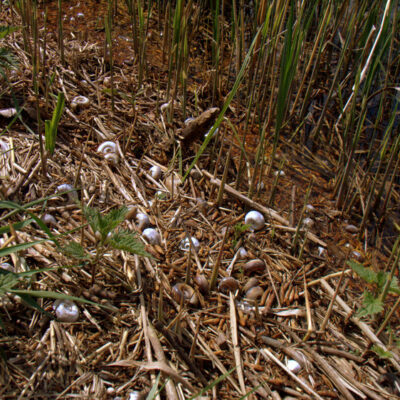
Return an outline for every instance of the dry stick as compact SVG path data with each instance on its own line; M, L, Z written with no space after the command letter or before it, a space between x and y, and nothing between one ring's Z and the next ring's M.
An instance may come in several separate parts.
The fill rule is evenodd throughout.
M205 339L200 335L197 336L198 341L201 346L203 351L215 364L222 373L224 375L226 375L226 378L232 385L237 392L240 393L240 389L236 382L220 360L215 354L213 350L209 347ZM191 329L195 334L196 328L195 324L190 317L186 314L186 319Z
M182 347L178 340L176 336L160 322L156 321L155 323L155 327L158 331L162 333L165 338L173 348L177 351L179 355L187 365L189 369L201 382L205 386L207 386L209 382L207 380L204 376L201 371L191 357L187 355L187 350ZM196 333L192 343L192 347L195 346L196 340ZM199 323L200 319L198 319L197 326L199 330Z
M157 360L163 363L168 366L169 366L168 360L166 358L164 352L152 325L148 320L148 319L146 314L147 326L147 332L152 346L156 356ZM168 379L165 386L167 394L167 398L171 400L178 400L179 398L174 382L170 379Z
M306 352L310 353L309 354L318 365L318 366L326 375L336 386L337 390L340 391L344 398L348 400L354 400L354 398L348 389L349 385L352 390L356 390L345 382L342 376L321 356L315 351L310 346L303 342L302 345ZM294 340L300 343L301 339L286 325L278 322L279 326L286 330L286 332L290 334Z
M336 272L325 276L321 278L319 278L308 283L308 287L314 286L318 284L323 280L327 280L333 278L335 278L343 274L344 275L350 274L352 273L352 269L347 269L347 270L340 272ZM301 292L300 295L302 294Z
M222 180L219 189L216 202L217 207L220 207L222 203L224 191L224 188L226 181L228 173L229 165L230 161L230 157L232 148L232 144L231 144L228 152L225 164Z
M308 385L302 380L299 378L292 372L267 349L266 348L261 350L261 354L268 360L270 359L273 361L279 366L293 379L308 393L314 396L315 396L315 398L319 400L323 400L324 399Z
M372 343L377 345L387 352L388 350L384 344L378 338L367 324L361 321L353 315L350 318L351 321L360 328L360 329L367 337ZM340 296L336 296L336 301L343 309L348 315L351 315L353 311L343 300ZM334 291L332 287L322 278L321 283L322 287L332 296L334 295ZM396 355L394 353L394 357L388 359L396 369L396 370L400 372L400 365L396 359Z
M239 342L238 338L237 323L236 312L233 293L230 291L230 319L232 342L234 355L237 373L242 395L246 395L246 389L244 380L243 369L243 362L241 356Z
M291 229L287 220L279 215L276 211L270 208L262 206L262 205L252 200L230 186L225 183L224 188L226 192L253 209L258 211L262 213L268 217L274 220ZM307 232L308 239L326 248L327 244L318 238L312 232ZM202 170L202 173L210 179L211 184L217 186L221 186L221 182L219 179L215 178L206 170Z
M110 176L111 180L113 183L119 190L125 199L129 202L134 203L134 199L133 198L121 183L118 178L114 174L108 166L109 165L104 165L104 167L109 176Z
M340 288L341 283L343 279L345 272L345 266L344 266L338 283L334 294L332 297L325 316L320 328L320 331L325 331L327 323L328 323L333 307L335 299L337 295Z
M313 331L313 327L310 304L308 291L306 279L305 275L305 271L303 269L304 273L304 276L303 274L304 280L304 293L307 317L307 332L303 339L303 341L307 341L309 337Z
M145 341L145 351L148 364L153 362L150 342L148 329L147 318L145 303L143 293L140 293L140 310L143 329ZM138 287L143 287L142 279L140 270L139 266L139 262L136 262L136 271ZM155 377L154 373L151 373L151 381L153 385L155 382ZM137 255L135 257L136 261L138 261ZM155 398L160 399L159 395Z
M226 241L227 235L229 231L228 227L226 227L225 233L223 238L219 252L215 263L212 270L212 275L210 281L210 285L209 283L210 290L213 290L216 284L216 282L218 277L219 267L221 262L224 246Z
M274 339L267 336L261 336L260 338L267 346L273 347L281 351L286 354L290 358L296 360L308 373L312 372L313 368L312 364L306 357L303 352L300 351L293 348L290 343Z
M37 160L39 158L39 154L37 152L31 159L26 167L24 167L26 172L21 176L15 184L14 187L10 188L6 191L6 198L8 198L18 191L21 186L25 184L26 185L33 177L41 166L41 162L39 159L39 161L34 168L33 165ZM32 169L33 166L33 171Z

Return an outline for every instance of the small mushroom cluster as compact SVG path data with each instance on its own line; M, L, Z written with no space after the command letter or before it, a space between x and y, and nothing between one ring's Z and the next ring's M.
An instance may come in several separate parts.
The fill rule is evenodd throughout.
M259 301L264 293L264 289L259 285L259 281L256 277L252 276L246 282L242 288L242 292L244 293L244 297L248 300L253 301ZM261 259L254 259L245 263L242 267L242 269L245 275L251 275L265 272L265 262ZM239 281L230 276L222 278L219 284L218 288L223 292L235 292L239 289L240 285Z
M155 229L151 227L150 219L146 213L137 210L136 207L132 207L130 211L129 211L127 215L127 219L135 219L137 226L143 237L149 244L154 245L161 245L161 236L159 232Z
M97 152L102 153L105 159L109 162L114 165L118 165L119 159L118 151L116 143L115 143L111 141L106 141L99 145L97 149Z

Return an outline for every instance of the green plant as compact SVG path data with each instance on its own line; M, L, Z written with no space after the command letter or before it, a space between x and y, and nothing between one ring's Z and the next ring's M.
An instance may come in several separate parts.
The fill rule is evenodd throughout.
M111 248L124 251L146 257L151 257L151 255L145 251L143 243L137 240L136 236L133 232L123 229L117 229L125 219L129 209L125 206L121 208L112 210L103 216L99 210L85 206L83 210L84 215L98 240L95 249L94 256L80 243L73 241L69 242L63 249L66 254L81 261L88 262L91 267L92 275L92 285L95 279L97 265L102 256Z
M363 303L361 308L358 313L360 317L369 316L380 313L384 310L384 299L381 295L387 283L390 278L390 274L382 271L376 272L369 268L364 267L363 265L353 261L347 261L348 265L366 282L375 286L374 294L367 290L364 291L363 296ZM389 292L397 294L400 294L400 288L396 277L392 277L389 284Z
M240 238L243 233L249 230L250 226L249 224L239 223L237 223L234 227L234 237L232 242L232 246L235 247L238 242Z
M57 135L57 131L60 120L64 109L65 102L64 93L60 91L58 94L56 107L53 112L52 119L45 121L45 147L48 152L52 155L54 153L55 143Z
M14 67L17 63L15 58L13 54L9 49L2 47L0 47L0 74L5 77L5 70ZM0 40L5 38L6 36L15 31L19 29L17 27L0 25Z
M102 256L111 248L129 252L143 256L151 256L144 249L144 245L138 241L134 233L129 231L117 228L124 221L128 211L127 207L112 210L103 216L98 210L88 207L83 208L84 215L98 239L94 256L89 253L89 249L85 249L82 245L74 241L69 242L64 246L60 245L60 241L64 235L73 233L71 231L55 236L42 220L29 209L43 202L43 211L49 196L21 206L11 201L0 201L0 209L11 209L8 213L0 218L0 222L7 224L0 228L0 234L8 233L11 229L15 231L21 230L35 222L48 238L8 246L0 249L0 257L4 257L24 250L35 245L51 240L59 250L81 262L80 267L91 266L94 281L96 266ZM45 312L36 302L34 298L48 298L77 301L95 305L96 303L76 297L49 291L37 291L24 288L27 284L26 280L40 273L57 270L66 267L60 267L32 270L16 273L0 269L0 298L12 294L20 296L25 303L40 311ZM20 222L12 224L9 219L19 212L30 216ZM0 317L0 328L4 326Z

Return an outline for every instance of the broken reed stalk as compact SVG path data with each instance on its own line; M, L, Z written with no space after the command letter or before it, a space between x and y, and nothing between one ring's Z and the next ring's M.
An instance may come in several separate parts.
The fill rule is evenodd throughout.
M334 302L335 304L335 299L340 289L341 284L344 276L345 276L346 266L346 264L344 264L342 271L340 275L339 282L338 282L334 293L330 301L329 305L322 323L320 329L320 331L324 332L329 321L333 308Z
M219 272L219 266L220 266L223 253L226 240L228 235L229 229L226 225L225 229L226 228L217 258L215 264L214 264L212 269L212 273L209 285L209 290L211 291L215 288Z
M307 190L303 205L303 206L299 219L296 230L293 240L292 245L292 249L293 253L297 249L298 243L300 236L300 231L303 223L303 219L308 201L310 195L313 182L314 181L311 181ZM307 232L306 235L307 237Z
M220 207L222 203L224 192L224 188L228 174L229 167L230 163L230 159L232 147L232 142L226 156L226 158L224 170L221 182L221 184L219 187L216 203L217 207ZM222 150L222 145L221 148Z
M63 30L62 9L62 0L58 0L57 17L58 15L58 43L60 54L61 59L61 63L64 65L65 64L64 51L64 37Z
M106 31L105 54L104 56L107 60L107 47L108 49L108 56L110 71L111 98L111 106L113 114L115 111L114 88L114 68L113 51L112 28L113 21L112 14L113 10L112 9L112 0L108 0L108 14L104 17L105 33Z

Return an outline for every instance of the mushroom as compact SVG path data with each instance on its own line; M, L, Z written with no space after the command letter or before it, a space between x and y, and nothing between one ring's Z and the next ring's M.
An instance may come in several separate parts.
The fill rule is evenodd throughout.
M47 213L43 215L41 219L46 225L53 225L53 226L57 225L56 219L51 214L47 214Z
M64 192L69 192L65 194L67 194L69 201L77 201L78 199L78 195L75 188L72 185L68 184L62 184L58 186L56 190L57 193Z
M147 228L143 230L142 235L150 244L155 245L160 245L161 243L161 237L157 230L153 228Z
M301 366L296 360L290 359L289 359L286 364L288 370L295 374L296 374L301 370Z
M318 250L318 255L321 257L325 255L326 255L326 249L324 247L320 246L319 246L317 250Z
M247 250L243 247L240 247L238 251L238 254L240 259L244 259L246 258L248 254Z
M200 244L197 238L193 237L187 237L181 241L180 245L180 249L183 251L188 252L190 249L190 240L192 244L192 251L193 249L197 252L198 252L200 248Z
M56 300L53 306L56 316L61 322L75 322L78 320L79 316L79 310L77 306L74 302L70 300L65 300L59 299L57 300Z
M258 211L253 211L255 210L248 212L245 217L245 224L250 226L250 231L255 231L259 230L263 228L265 224L265 220L263 215Z
M119 157L117 153L107 153L104 155L104 159L111 163L111 164L116 165L117 165L119 161Z
M160 166L155 165L150 168L150 174L153 179L157 181L158 180L159 180L162 174L162 171Z
M349 233L354 234L358 232L359 231L358 227L354 226L356 225L349 224L345 226L345 230Z
M315 224L313 219L312 219L308 217L306 218L304 218L303 222L303 226L307 228L312 228L314 225Z
M246 292L245 296L249 299L251 300L255 300L262 297L264 290L259 286L256 286L249 288Z
M88 98L84 96L75 96L71 102L71 107L73 110L77 110L84 109L89 107L90 103Z
M104 142L98 146L97 151L98 152L105 154L110 153L116 153L117 149L116 143L111 141L107 141L105 142Z
M144 213L137 213L136 216L136 218L139 230L142 231L150 225L150 221L148 216Z
M5 118L10 118L16 115L17 114L17 110L14 108L6 108L8 109L4 109L0 110L0 116L4 117Z
M198 302L198 298L193 288L187 284L183 283L176 283L172 288L172 294L175 300L179 303L184 302L188 302L192 305L196 305Z
M228 292L230 291L234 292L239 288L239 284L237 280L232 277L225 277L223 278L222 278L218 286L220 290Z
M314 206L310 204L307 204L306 207L306 211L309 213L315 213L316 210Z
M199 288L200 292L205 293L207 293L209 290L209 284L205 276L203 275L196 275L193 279L193 280Z
M251 277L246 283L243 288L243 292L245 293L252 288L258 285L258 279L254 277Z
M244 272L249 274L255 272L261 272L261 273L265 271L265 263L263 260L259 259L253 259L255 260L248 261L243 267Z

